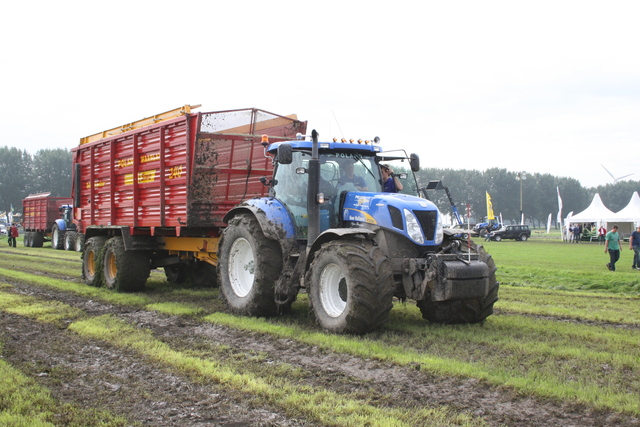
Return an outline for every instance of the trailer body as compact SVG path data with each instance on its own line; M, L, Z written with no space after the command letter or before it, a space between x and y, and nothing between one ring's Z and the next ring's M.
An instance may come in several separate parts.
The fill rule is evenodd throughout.
M31 194L23 200L23 227L25 234L24 242L25 246L34 247L42 247L45 241L50 241L52 231L55 225L56 221L61 215L61 210L64 205L69 205L73 202L71 198L59 197L52 197L50 192L46 193Z
M171 117L165 116L157 123L139 127L135 122L114 135L109 132L82 139L80 145L73 149L73 223L85 242L94 237L93 246L107 244L103 239L121 238L124 251L139 251L149 258L151 267L164 267L168 277L180 282L192 269L203 270L207 267L196 267L199 261L215 266L217 262L216 251L224 216L232 207L245 200L266 195L269 188L259 181L262 176L271 177L273 168L272 157L267 157L261 139L263 133L276 140L291 139L306 131L306 122L298 121L295 115L283 116L256 109L233 110L204 113L192 113L183 109ZM85 276L93 276L85 264ZM125 285L124 288L138 288L139 285Z

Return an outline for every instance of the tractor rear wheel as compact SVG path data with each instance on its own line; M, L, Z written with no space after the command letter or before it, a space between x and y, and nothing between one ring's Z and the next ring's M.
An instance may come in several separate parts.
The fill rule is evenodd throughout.
M323 244L321 248L315 255L305 279L311 305L319 325L325 330L336 333L363 334L379 327L387 321L392 305L393 294L395 289L392 270L387 257L371 241L339 240Z
M229 226L225 229L220 243L218 272L220 280L221 293L231 311L240 314L252 316L273 316L277 314L277 305L275 301L275 284L282 270L282 257L279 244L265 236L257 220L251 215L238 215L229 222Z
M103 269L104 283L107 288L120 292L134 292L144 290L145 284L150 273L150 259L148 253L144 251L126 251L123 240L119 235L110 239L104 244Z
M424 300L417 301L417 305L420 309L423 317L433 323L457 324L464 323L478 323L484 321L487 317L493 313L493 308L494 304L498 299L499 284L496 278L496 272L497 268L493 259L485 250L481 245L472 244L479 255L479 260L485 262L489 268L489 291L486 297L467 300L445 301L433 302L429 297Z
M84 246L82 257L83 265L83 272L82 276L86 284L88 285L97 287L102 285L102 276L104 245L108 238L104 236L94 236L88 240Z
M61 249L63 248L64 240L64 232L60 230L57 224L54 224L52 228L51 238L51 242L52 248L57 249Z

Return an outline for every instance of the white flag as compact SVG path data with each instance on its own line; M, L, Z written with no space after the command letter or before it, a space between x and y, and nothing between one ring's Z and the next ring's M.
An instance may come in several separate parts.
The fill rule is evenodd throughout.
M558 202L559 208L557 216L557 222L560 224L562 224L562 208L563 206L562 201L559 190L559 187L557 187L557 192Z
M549 234L551 225L552 217L552 213L550 213L548 217L547 228L547 234Z

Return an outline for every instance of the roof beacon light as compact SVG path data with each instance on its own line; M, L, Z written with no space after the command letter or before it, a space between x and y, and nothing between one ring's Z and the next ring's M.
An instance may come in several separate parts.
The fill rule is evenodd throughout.
M263 134L261 138L261 143L265 148L269 143L269 139L268 135L264 134Z

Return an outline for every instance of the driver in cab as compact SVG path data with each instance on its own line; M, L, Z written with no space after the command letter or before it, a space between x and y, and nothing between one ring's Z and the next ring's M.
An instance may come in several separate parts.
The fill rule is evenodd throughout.
M338 185L341 186L351 182L355 186L357 190L362 191L368 191L366 183L363 177L354 174L354 163L351 161L347 161L342 164L342 175L338 181Z

